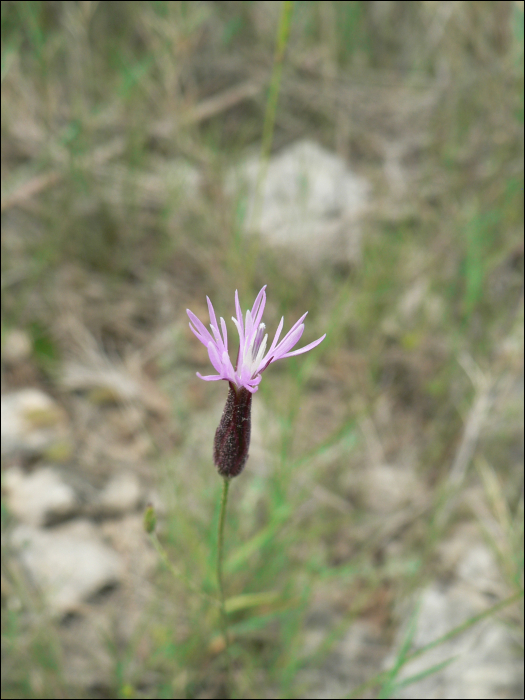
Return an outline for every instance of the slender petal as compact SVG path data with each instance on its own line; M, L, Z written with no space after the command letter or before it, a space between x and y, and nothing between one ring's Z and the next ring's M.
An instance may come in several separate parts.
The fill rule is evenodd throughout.
M202 338L206 339L205 345L212 339L209 332L198 318L190 310L186 310L188 315L195 327L190 324L190 328L199 339L203 342Z
M294 351L287 353L280 358L281 359L298 355L306 352L312 349L318 345L323 341L327 334L324 334L323 336L304 347Z
M269 351L268 352L266 356L267 357L271 357L272 353L277 345L283 326L284 322L284 317L282 317L277 329L276 334L273 341Z
M228 345L227 328L224 320L221 316L220 321L224 339L224 346L226 353L228 350Z
M266 293L265 295L266 284L261 290L258 295L256 299L252 308L251 314L254 321L254 326L257 328L260 323L264 311L266 300Z
M282 340L280 345L282 345L287 338L294 333L298 327L302 324L308 312L306 312L294 325Z
M304 324L302 324L289 333L284 338L274 351L274 357L279 360L285 354L300 340L304 331Z
M208 353L212 364L219 374L223 374L223 367L219 353L216 346L211 340L208 346Z
M214 326L217 330L218 326L213 306L209 298L210 297L206 297L209 314L211 325L213 329Z
M244 336L243 317L242 312L239 300L238 292L236 289L235 296L235 301L237 318L240 340L242 344L244 340Z

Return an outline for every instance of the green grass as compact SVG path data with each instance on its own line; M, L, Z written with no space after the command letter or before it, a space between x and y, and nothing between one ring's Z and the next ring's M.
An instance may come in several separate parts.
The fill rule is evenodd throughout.
M33 348L26 375L6 366L5 389L36 383L70 405L57 380L63 362L80 351L64 320L73 314L109 357L145 356L143 370L171 400L169 416L144 415L143 426L154 445L147 457L150 480L162 494L165 511L159 515L159 565L153 577L155 594L129 636L107 633L102 642L112 670L97 687L77 687L68 672L63 626L51 619L6 546L2 627L2 697L113 697L117 698L302 697L309 692L306 671L325 672L339 643L358 621L376 620L385 657L400 625L399 604L437 578L451 576L440 564L440 546L467 522L494 553L506 594L490 608L420 650L412 647L418 607L391 669L373 661L350 681L346 697L395 697L405 686L441 669L433 666L413 679L401 674L408 662L489 617L505 620L518 633L524 629L520 601L523 584L522 403L515 390L522 378L523 324L523 85L523 12L518 3L471 2L443 12L448 3L392 3L382 10L365 2L204 3L143 1L131 3L2 2L3 275L2 346L14 328L27 331ZM364 221L362 260L352 267L320 265L312 271L241 233L242 212L221 193L221 174L249 148L261 152L260 189L270 154L304 136L340 153L372 183L371 207ZM245 306L263 284L268 284L267 326L271 331L284 313L286 328L308 309L305 343L327 332L327 339L313 352L270 367L257 395L265 453L231 483L225 531L224 575L233 672L226 676L217 602L216 553L221 483L211 459L213 434L226 393L223 383L200 383L194 372L202 370L192 338L185 334L185 310L211 297L218 313L229 319L237 287ZM403 506L382 514L372 508L368 471L377 463L412 464L425 505L410 494L407 517L397 530L392 522ZM494 384L495 401L475 440L462 483L454 490L448 478L482 385L481 375ZM166 193L147 189L148 177L183 158L202 173L201 196L194 202L166 184ZM258 94L200 120L190 117L195 106L249 79L263 86ZM401 162L410 184L401 196L391 194L385 173L385 144L406 144ZM173 339L168 348L152 352L150 343L167 329ZM467 489L474 489L483 504L483 518L468 506ZM309 647L315 613L322 617L322 633ZM2 529L7 535L15 524L2 503Z

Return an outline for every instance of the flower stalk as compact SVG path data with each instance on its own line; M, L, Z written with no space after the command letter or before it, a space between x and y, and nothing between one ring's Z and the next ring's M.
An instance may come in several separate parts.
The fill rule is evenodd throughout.
M221 615L221 626L227 653L229 653L229 642L228 625L225 607L225 599L223 579L223 567L224 531L227 503L230 479L224 476L218 528L217 563L217 577L220 597Z

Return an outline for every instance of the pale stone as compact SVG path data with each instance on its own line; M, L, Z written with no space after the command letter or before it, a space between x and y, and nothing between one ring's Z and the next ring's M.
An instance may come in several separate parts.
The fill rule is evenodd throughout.
M396 697L402 698L469 699L484 698L489 699L522 697L523 662L518 656L511 630L495 616L472 625L462 633L436 646L404 666L396 680L399 682L422 673L441 663L451 660L448 665L394 692ZM412 649L416 650L438 639L494 603L493 596L487 597L484 592L496 585L496 565L491 552L483 543L479 542L471 546L457 564L456 581L449 585L432 584L420 593L415 632L412 641ZM409 620L400 630L394 649L399 649L407 633ZM395 662L396 654L395 650L386 661L385 667L391 667Z
M108 483L100 495L99 504L100 508L106 513L111 514L120 514L135 510L138 506L141 500L142 492L139 480L132 472L123 472L114 476Z
M2 395L1 400L1 452L2 456L19 453L24 454L41 454L58 442L67 440L67 434L65 429L66 417L62 409L53 399L38 389L28 388Z
M226 191L238 199L247 202L245 219L241 223L247 233L258 232L267 244L286 249L310 264L317 264L322 261L354 263L360 261L361 245L360 220L366 210L369 186L366 181L352 172L343 159L310 140L303 140L289 146L271 158L260 182L259 155L249 157L230 171L226 179Z
M103 542L96 527L88 520L79 520L49 529L39 529L26 525L17 526L12 534L12 544L17 550L22 563L41 592L52 613L62 616L68 613L81 611L83 602L103 589L119 582L123 574L123 563L121 557Z
M30 336L27 333L19 329L14 329L9 332L6 335L2 350L2 357L3 361L11 365L14 365L28 359L30 357L32 348Z
M77 499L74 490L62 480L59 473L51 467L42 467L27 476L18 466L5 471L3 483L8 508L15 517L21 521L30 525L39 526L66 517L75 511L77 504Z

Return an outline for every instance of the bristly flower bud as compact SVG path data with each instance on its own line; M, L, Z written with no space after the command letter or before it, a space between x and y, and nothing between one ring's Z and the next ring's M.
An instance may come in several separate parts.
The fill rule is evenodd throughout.
M221 476L231 478L240 474L244 467L248 457L251 429L251 415L252 393L243 387L237 387L229 381L229 391L225 407L218 427L216 431L214 445L214 462Z

